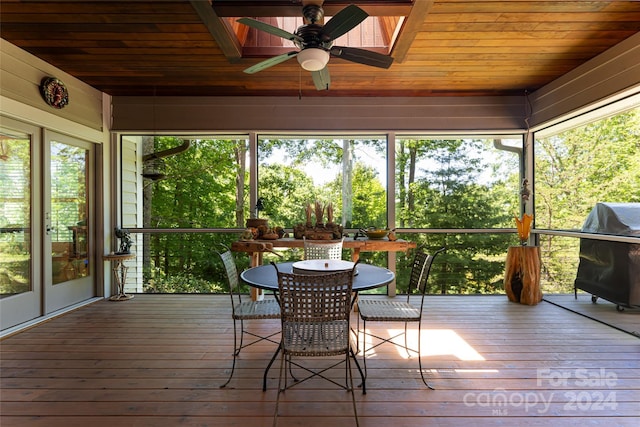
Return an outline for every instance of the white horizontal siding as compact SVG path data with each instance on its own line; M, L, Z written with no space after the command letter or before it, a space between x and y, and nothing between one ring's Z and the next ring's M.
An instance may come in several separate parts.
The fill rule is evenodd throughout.
M127 140L123 140L121 147L122 154L121 181L121 202L122 222L121 227L125 229L130 228L137 228L142 226L142 218L141 216L142 208L140 204L142 187L139 177L141 172L138 160L138 146L135 141ZM143 287L142 242L142 234L132 234L134 244L131 251L137 253L137 257L128 263L129 269L125 287L126 292L138 293L142 291Z
M0 80L2 84L2 96L32 107L48 112L55 112L55 116L101 131L103 127L102 93L21 49L0 38ZM61 109L56 109L46 104L40 93L40 83L44 77L55 77L61 80L67 88L69 93L69 104Z

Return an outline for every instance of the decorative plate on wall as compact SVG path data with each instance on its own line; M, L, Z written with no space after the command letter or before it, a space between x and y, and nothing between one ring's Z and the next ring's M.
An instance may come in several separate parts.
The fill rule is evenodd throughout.
M45 77L42 81L40 87L43 98L47 104L57 109L61 109L69 103L69 98L68 91L63 82L53 77Z

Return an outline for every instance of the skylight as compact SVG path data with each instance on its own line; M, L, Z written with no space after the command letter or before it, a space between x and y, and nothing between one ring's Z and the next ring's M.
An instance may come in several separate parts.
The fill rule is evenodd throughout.
M346 34L335 40L334 45L369 49L384 54L388 54L395 38L403 21L403 17L389 17L369 16L360 24ZM296 48L293 42L237 23L237 18L226 18L231 25L242 47L242 56L269 56L287 52ZM303 24L303 17L260 17L256 19L282 29L291 33L295 33L296 29ZM326 23L331 17L325 17Z

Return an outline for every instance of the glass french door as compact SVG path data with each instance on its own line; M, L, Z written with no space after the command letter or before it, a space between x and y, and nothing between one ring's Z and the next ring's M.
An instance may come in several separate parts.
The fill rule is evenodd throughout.
M45 132L44 164L46 172L44 177L43 212L44 233L43 238L44 258L44 312L48 313L95 296L94 275L95 267L92 237L93 223L93 213L92 209L93 187L92 168L94 155L91 144L52 132Z
M3 330L95 296L95 254L93 238L94 149L92 144L49 131L41 132L40 128L2 117L0 124L0 329Z
M39 128L26 125L2 117L0 129L0 328L4 329L37 317L41 314L41 271L35 268L34 254L39 253L41 247L34 237L34 225L38 220L39 215L35 205L38 182L33 176L34 164L38 163Z

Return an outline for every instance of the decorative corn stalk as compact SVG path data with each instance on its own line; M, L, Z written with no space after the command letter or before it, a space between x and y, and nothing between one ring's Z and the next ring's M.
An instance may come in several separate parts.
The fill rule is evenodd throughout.
M533 215L524 213L521 219L516 216L514 216L516 223L520 242L522 246L526 246L528 242L530 233L531 226L533 219Z
M332 203L328 203L326 207L327 219L327 224L333 224L333 208Z
M324 207L321 202L320 202L316 200L315 203L316 226L321 225L323 225L324 209Z
M311 204L307 204L305 207L306 223L307 227L311 227L312 225L312 209Z

